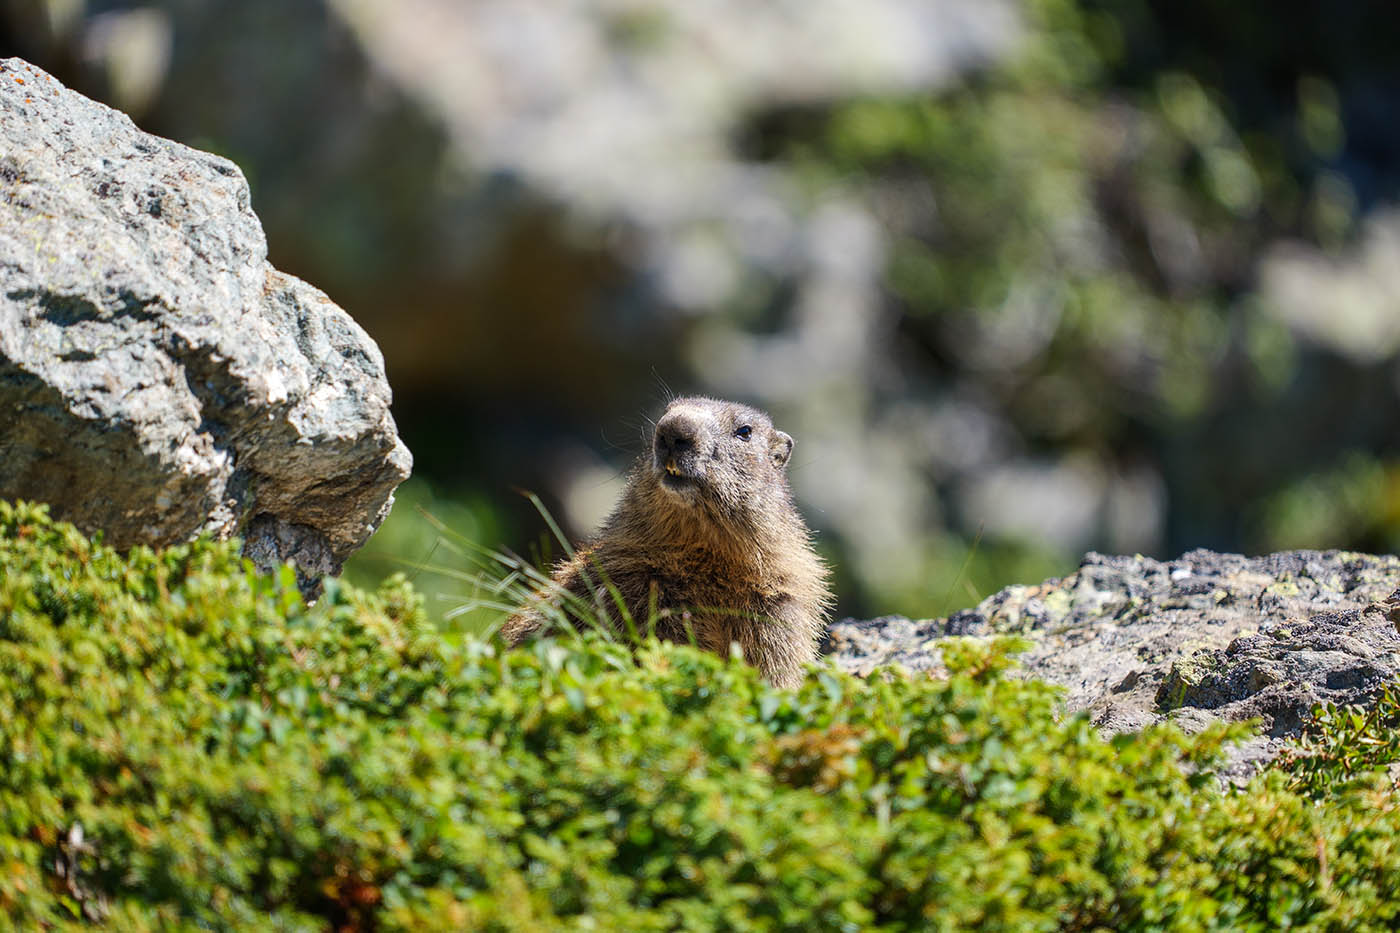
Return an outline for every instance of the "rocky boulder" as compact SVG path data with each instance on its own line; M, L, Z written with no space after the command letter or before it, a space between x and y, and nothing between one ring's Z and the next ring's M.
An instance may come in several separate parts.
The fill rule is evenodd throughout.
M339 567L372 533L392 505L392 491L409 473L412 458L396 433L382 358L370 337L322 292L269 266L263 229L251 208L248 184L233 162L139 131L128 117L67 89L49 75L17 58L0 61L0 497L48 501L56 515L119 546L173 544L203 533L245 536L245 552L264 568L291 558L305 590Z
M945 619L917 620L891 616L869 621L843 620L832 627L828 648L841 668L861 674L891 663L915 671L942 672L939 641L954 635L1018 634L1033 641L1023 660L1026 674L1065 687L1068 708L1087 711L1099 727L1120 732L1168 719L1193 732L1216 720L1260 719L1258 738L1236 750L1229 772L1242 775L1277 753L1286 738L1298 736L1314 705L1324 702L1364 705L1374 700L1384 685L1400 679L1400 558L1339 552L1294 551L1252 558L1197 549L1172 562L1088 553L1076 573L1033 586L1013 586Z

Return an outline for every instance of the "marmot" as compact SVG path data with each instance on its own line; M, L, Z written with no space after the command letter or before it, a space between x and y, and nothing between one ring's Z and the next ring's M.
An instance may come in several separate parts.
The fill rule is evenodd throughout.
M736 642L746 658L776 687L791 688L801 684L804 665L815 658L831 600L825 566L811 546L810 533L792 501L785 473L794 441L758 409L701 396L673 400L655 426L650 450L636 461L620 501L593 540L554 568L551 586L537 594L538 600L568 601L567 593L584 598L619 631L627 629L616 605L620 596L641 635L652 629L661 639L694 644L725 657ZM507 621L500 632L507 643L515 646L547 625L544 614L527 606Z

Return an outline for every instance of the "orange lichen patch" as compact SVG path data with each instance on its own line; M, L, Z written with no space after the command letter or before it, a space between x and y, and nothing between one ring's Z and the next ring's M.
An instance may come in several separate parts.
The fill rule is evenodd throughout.
M23 78L17 75L14 78L15 81L20 84L24 84L25 82Z

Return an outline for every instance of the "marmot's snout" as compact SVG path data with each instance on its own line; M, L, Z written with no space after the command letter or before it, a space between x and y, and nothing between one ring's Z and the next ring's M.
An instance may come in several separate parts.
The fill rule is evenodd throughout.
M688 488L705 475L704 459L711 445L710 431L705 413L679 407L669 412L656 425L654 449L654 468L661 479L662 485L674 490Z

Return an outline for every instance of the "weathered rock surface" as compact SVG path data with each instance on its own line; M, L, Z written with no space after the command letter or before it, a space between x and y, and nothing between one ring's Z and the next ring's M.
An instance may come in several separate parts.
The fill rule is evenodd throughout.
M1020 634L1034 643L1023 659L1027 675L1064 686L1069 708L1088 711L1098 726L1113 731L1133 730L1167 718L1194 732L1217 720L1261 719L1260 736L1235 752L1229 772L1243 775L1277 752L1285 738L1298 735L1312 707L1319 702L1366 705L1386 683L1400 679L1399 609L1400 558L1339 552L1294 551L1253 558L1196 549L1171 562L1089 553L1075 573L1034 586L1012 586L947 619L919 620L889 617L867 621L845 620L832 627L829 649L840 667L861 674L890 663L918 671L942 672L939 640L958 635Z
M206 531L220 537L244 534L246 553L263 566L294 558L304 587L338 568L388 514L394 487L408 475L412 458L396 434L381 355L370 337L320 291L268 265L265 239L242 174L230 161L139 131L126 116L66 89L44 72L18 59L0 60L0 496L50 502L55 514L119 546L172 544Z

